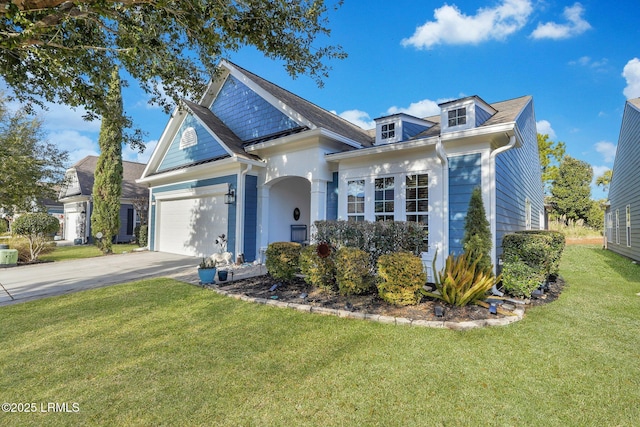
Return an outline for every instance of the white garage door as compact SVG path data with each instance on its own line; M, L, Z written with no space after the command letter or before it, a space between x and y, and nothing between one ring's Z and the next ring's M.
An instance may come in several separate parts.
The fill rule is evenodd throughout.
M217 237L222 234L227 234L227 218L228 206L224 204L223 195L169 200L161 200L157 202L156 209L157 226L156 231L157 251L201 257L209 256L218 251L218 247L215 242Z

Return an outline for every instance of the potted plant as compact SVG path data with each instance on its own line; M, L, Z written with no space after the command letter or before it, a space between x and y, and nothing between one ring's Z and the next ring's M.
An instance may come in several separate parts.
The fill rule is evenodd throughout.
M216 265L217 265L216 261L210 258L203 258L201 263L199 264L198 273L201 284L210 284L214 283L216 272Z

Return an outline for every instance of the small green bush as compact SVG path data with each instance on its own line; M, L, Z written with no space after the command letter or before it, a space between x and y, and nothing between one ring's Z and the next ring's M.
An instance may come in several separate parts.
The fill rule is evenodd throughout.
M300 254L300 270L303 275L306 282L322 290L329 291L333 291L337 290L336 277L336 271L335 264L333 260L333 256L320 257L318 253L318 245L314 244L303 248Z
M538 269L546 276L558 274L561 256L565 246L565 238L563 234L559 232L542 230L529 230L506 235L503 240L503 259L505 263L520 260L527 264L530 267Z
M268 245L266 252L266 267L269 274L273 277L277 279L289 282L293 279L294 275L298 272L301 247L300 243L290 242L275 242Z
M361 249L349 247L342 247L337 251L335 263L337 267L336 278L340 294L345 295L364 294L371 291L374 283L373 277L371 273L371 267L369 263L369 254Z
M316 230L314 237L316 241L326 242L334 248L351 247L359 248L370 255L370 265L376 267L378 258L385 254L404 251L410 252L417 256L422 252L427 250L426 243L427 232L423 229L423 225L415 222L389 221L381 221L373 222L365 221L361 222L345 221L316 221L314 225Z
M384 300L392 304L400 306L413 305L418 303L421 299L421 295L420 291L426 282L426 276L421 259L410 253L406 252L399 252L397 253L382 255L378 260L378 280L377 285L379 296Z
M424 295L438 299L455 306L465 306L483 298L496 282L500 281L500 276L494 278L493 274L478 266L479 258L473 260L466 252L456 257L450 254L446 260L444 269L434 275L437 293L433 292L421 291ZM433 270L435 273L435 258L433 264Z
M515 234L532 235L542 235L549 236L551 240L548 245L548 249L547 258L548 260L546 272L547 275L557 275L559 272L560 261L566 244L566 239L564 234L558 231L540 230L528 230L526 231L520 231Z
M49 246L53 236L59 229L59 221L54 217L45 213L27 213L16 218L12 225L12 233L17 236L24 237L27 241L29 245L29 259L26 261L35 261L42 252Z
M539 287L544 280L544 273L537 268L531 267L519 259L515 259L504 263L502 274L502 284L505 291L512 296L527 298L531 296L532 292Z
M0 218L0 235L8 232L8 223L4 218Z
M139 230L137 238L137 242L140 247L146 247L148 243L148 225L143 225L139 227Z

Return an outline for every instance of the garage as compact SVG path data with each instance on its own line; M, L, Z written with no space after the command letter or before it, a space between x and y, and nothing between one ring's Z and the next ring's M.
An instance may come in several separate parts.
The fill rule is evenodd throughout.
M221 249L216 244L216 238L222 234L228 235L228 205L224 205L224 189L213 194L195 194L191 191L187 194L173 193L156 196L156 251L202 257L211 255Z

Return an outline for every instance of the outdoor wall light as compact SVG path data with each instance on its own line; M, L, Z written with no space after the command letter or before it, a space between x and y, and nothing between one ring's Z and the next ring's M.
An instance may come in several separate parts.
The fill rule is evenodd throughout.
M443 317L444 315L444 309L442 306L436 305L434 308L434 313L436 317Z
M235 202L235 191L230 186L228 190L228 191L224 196L224 203L227 204L234 204Z

